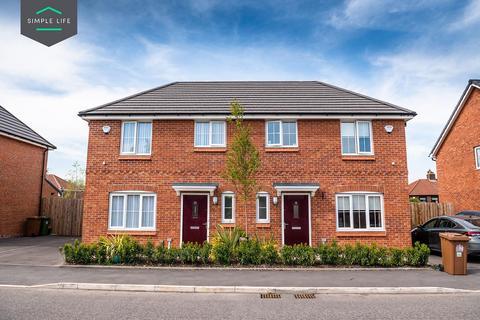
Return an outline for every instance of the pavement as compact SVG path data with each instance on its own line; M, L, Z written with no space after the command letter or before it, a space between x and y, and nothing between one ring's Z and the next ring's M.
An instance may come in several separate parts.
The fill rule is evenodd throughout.
M440 295L318 295L312 299L296 299L292 294L283 294L277 299L261 299L260 295L246 294L206 294L171 293L113 292L68 290L0 288L0 319L5 320L28 319L47 319L51 320L64 319L184 319L206 320L243 319L326 319L332 320L343 319L440 319L478 319L478 304L480 295L447 294Z
M62 265L62 258L58 250L63 243L74 240L71 238L49 236L51 237L0 239L0 285L41 285L54 283L127 284L162 286L211 286L234 287L244 286L255 287L287 287L310 288L314 287L329 288L397 288L436 287L475 290L480 290L480 264L477 259L469 262L469 272L467 276L452 276L429 268L417 269L328 269L294 269L276 270L205 268L153 268L119 267L83 267ZM433 263L439 263L439 257L431 256Z

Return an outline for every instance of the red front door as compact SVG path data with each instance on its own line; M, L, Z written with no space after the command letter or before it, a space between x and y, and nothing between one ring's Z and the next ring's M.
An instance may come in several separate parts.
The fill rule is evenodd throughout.
M283 199L284 231L284 245L305 244L309 244L309 195L284 195Z
M183 218L182 241L184 243L192 242L201 244L207 240L207 227L208 195L183 195L183 213L182 211Z

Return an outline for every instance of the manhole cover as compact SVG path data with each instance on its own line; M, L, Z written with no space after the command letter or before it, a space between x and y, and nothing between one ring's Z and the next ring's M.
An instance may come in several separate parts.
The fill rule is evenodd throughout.
M281 295L277 293L263 293L261 294L260 295L261 299L277 299L281 298Z
M296 294L294 295L295 299L315 299L315 294L313 293L304 293L302 294Z

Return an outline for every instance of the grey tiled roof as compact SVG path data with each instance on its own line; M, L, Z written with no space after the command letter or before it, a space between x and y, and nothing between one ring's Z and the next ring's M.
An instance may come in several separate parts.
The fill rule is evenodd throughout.
M230 113L229 106L232 99L237 99L244 107L246 115L290 114L295 115L390 115L413 116L417 114L410 110L347 90L317 81L220 81L218 82L175 82L91 109L80 111L79 116L126 115L226 115Z
M469 81L472 85L473 84L477 86L480 86L480 79L472 79Z
M38 134L8 111L0 105L0 133L4 133L19 138L38 144L54 149L56 149L56 147Z

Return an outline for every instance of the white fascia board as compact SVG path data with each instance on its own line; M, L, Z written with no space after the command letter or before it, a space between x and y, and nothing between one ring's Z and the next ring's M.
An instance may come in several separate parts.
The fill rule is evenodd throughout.
M434 147L430 153L429 157L436 161L436 156L439 150L445 139L449 133L452 127L462 110L464 106L466 101L470 95L471 91L475 88L480 89L478 85L471 84L465 93L460 102L456 107L452 115L443 130Z
M212 197L214 194L215 189L216 191L217 186L206 186L186 185L176 185L171 187L176 191L177 196L180 196L182 192L208 192Z
M276 186L274 187L277 191L277 196L281 196L282 193L287 192L306 192L311 193L312 197L316 194L315 193L319 188L319 186Z

